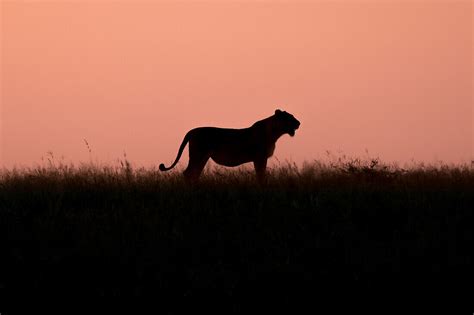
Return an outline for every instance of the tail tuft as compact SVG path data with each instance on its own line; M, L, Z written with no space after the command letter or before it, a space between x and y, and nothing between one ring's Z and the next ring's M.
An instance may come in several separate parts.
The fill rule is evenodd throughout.
M162 171L166 171L165 165L162 163L159 165L159 170Z

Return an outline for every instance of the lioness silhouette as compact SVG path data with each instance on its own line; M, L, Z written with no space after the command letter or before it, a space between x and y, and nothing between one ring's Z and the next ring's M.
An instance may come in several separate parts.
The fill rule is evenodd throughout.
M197 181L209 158L210 158L218 164L231 167L237 166L249 162L253 161L258 181L262 182L265 178L267 159L273 155L275 148L276 141L284 134L288 134L293 137L295 134L295 130L299 128L300 123L292 114L277 109L272 116L256 122L251 127L240 129L234 129L211 127L201 127L190 130L185 136L181 144L176 158L174 162L170 167L165 167L164 163L159 165L160 171L167 171L173 168L178 162L187 143L189 142L189 162L184 174L185 178L189 181Z

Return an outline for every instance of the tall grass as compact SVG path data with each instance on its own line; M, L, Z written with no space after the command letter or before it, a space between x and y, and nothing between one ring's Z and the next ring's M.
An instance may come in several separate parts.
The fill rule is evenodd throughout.
M219 167L207 168L198 185L186 185L179 171L163 173L154 168L135 168L125 159L113 166L88 163L76 165L55 162L53 156L48 163L32 168L1 170L0 175L0 207L1 259L0 290L9 294L64 294L68 292L83 295L136 295L153 294L165 288L172 297L188 296L203 288L219 288L226 297L254 290L287 290L309 284L315 288L337 291L341 286L353 288L384 287L432 290L472 284L474 180L474 170L471 165L419 164L402 167L384 164L378 159L337 158L324 163L317 161L306 163L301 167L289 163L269 169L267 183L258 186L251 168L228 169Z

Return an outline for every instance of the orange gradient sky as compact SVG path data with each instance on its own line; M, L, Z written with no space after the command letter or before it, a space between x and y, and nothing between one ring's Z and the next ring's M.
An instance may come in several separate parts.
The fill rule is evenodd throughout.
M290 160L298 163L324 157L326 150L353 156L378 156L385 161L428 161L466 162L473 159L473 5L471 1L285 1L181 2L143 1L99 1L1 1L1 152L0 165L8 167L41 163L41 157L51 150L56 158L74 162L94 160L109 163L123 157L123 151L135 165L148 166L171 162L186 131L197 126L213 126L242 128L273 114L277 107L294 114L303 123L293 139L286 135L278 141L275 156L281 161ZM92 152L88 151L83 139L89 142ZM186 154L179 165L188 163Z

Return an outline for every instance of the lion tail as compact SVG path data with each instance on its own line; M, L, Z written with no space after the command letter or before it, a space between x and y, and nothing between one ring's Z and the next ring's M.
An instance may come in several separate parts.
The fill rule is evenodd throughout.
M189 141L190 139L190 132L188 132L185 136L179 148L177 156L173 164L169 167L165 167L165 166L162 162L159 166L159 170L162 171L167 171L175 167L179 160L185 147Z

